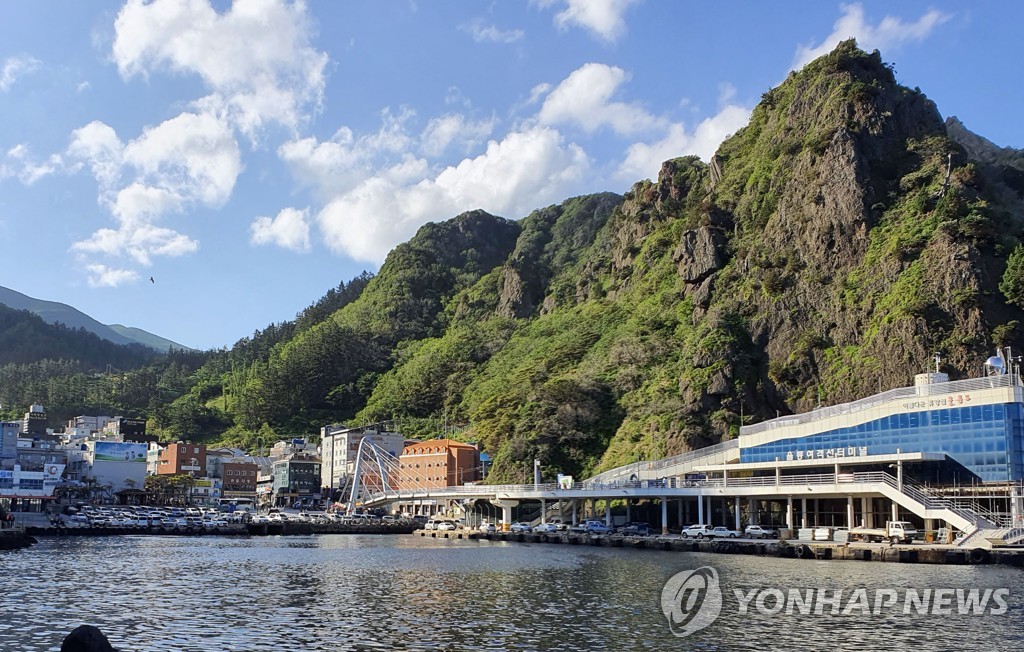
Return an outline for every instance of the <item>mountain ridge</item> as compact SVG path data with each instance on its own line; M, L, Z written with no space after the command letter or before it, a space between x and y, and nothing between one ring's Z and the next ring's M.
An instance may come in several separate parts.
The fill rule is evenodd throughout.
M158 351L165 352L172 348L183 350L191 349L167 339L138 328L123 326L119 324L109 325L103 324L72 306L62 303L34 298L9 288L0 286L0 303L16 310L26 310L39 316L48 323L61 323L72 329L81 328L115 344L127 344L138 343Z

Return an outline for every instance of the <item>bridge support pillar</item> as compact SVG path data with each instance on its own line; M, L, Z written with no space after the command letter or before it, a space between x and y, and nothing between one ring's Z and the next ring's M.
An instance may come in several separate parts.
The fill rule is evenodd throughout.
M605 499L605 523L607 527L612 528L612 520L611 503L610 499Z
M854 518L854 500L852 495L847 497L847 527L851 528L855 527Z
M545 524L547 522L546 518L546 514L547 508L546 499L540 499L541 514L540 516L541 524Z
M518 501L514 500L496 500L491 502L492 504L502 509L502 519L500 529L502 531L509 531L512 519L512 508L518 505Z
M712 505L712 499L709 495L706 499L707 503L705 511L706 518L707 524L712 525L714 524L714 515Z
M873 528L872 504L872 499L868 497L861 497L861 501L862 527Z
M576 499L572 499L572 525L574 526L578 525L578 520L577 503Z
M631 501L628 497L626 500L626 522L632 522L631 505Z
M684 520L684 507L685 499L679 498L677 505L677 521L681 530L685 526L683 522Z
M760 525L759 512L757 506L757 502L755 498L751 497L748 500L748 525Z
M734 520L735 530L739 531L741 527L741 499L738 495L734 500Z
M899 508L898 504L894 501L892 501L891 509L892 521L899 521Z
M794 510L793 499L791 495L787 501L787 514L786 518L787 528L791 530L794 529Z
M698 510L698 524L705 524L704 498L699 496L697 502Z
M661 506L662 534L667 536L668 532L668 498L663 496L660 498L661 502Z
M801 528L808 528L808 518L807 499L802 497L801 502Z

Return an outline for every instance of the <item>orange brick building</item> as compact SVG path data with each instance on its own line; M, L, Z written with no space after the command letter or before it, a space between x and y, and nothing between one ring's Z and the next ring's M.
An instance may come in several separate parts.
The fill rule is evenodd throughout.
M206 446L202 444L195 444L179 442L167 445L165 449L160 452L157 465L157 475L171 475L187 473L197 477L206 477Z
M478 447L449 439L437 439L420 442L404 447L399 459L402 474L398 483L401 488L410 488L423 487L434 488L459 485L480 480L480 455Z
M223 467L222 488L225 496L236 496L242 494L248 497L255 496L259 466L254 463L244 462L224 462Z

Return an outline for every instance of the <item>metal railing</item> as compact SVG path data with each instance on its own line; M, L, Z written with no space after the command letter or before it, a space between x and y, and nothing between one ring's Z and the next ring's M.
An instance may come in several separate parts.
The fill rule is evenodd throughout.
M816 409L809 412L772 419L740 428L740 435L749 435L787 426L804 424L836 416L851 414L875 407L899 399L955 394L1001 387L1010 387L1018 385L1017 378L1007 375L1003 375L892 389L870 397L847 403Z
M640 461L621 466L598 474L586 480L581 484L588 485L609 483L617 478L635 476L644 471L657 471L691 462L739 448L739 439L733 439L717 444L658 460L644 462Z

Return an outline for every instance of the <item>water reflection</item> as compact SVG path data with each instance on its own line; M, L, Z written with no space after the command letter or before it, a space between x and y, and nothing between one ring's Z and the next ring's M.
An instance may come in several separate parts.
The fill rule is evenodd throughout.
M707 554L372 536L315 536L239 538L131 537L50 539L27 550L1 554L0 650L56 651L67 632L83 622L99 625L119 649L134 652L244 650L329 651L354 650L628 650L697 649L701 650L948 649L963 647L966 641L979 650L1019 647L1024 575L1018 569L990 566L957 567L775 559ZM922 616L895 612L876 617L817 615L740 615L732 589L758 587L856 589L1009 587L1009 613L1003 616ZM675 572L711 564L718 570L724 591L723 613L713 625L683 640L672 637L660 608L661 587Z

